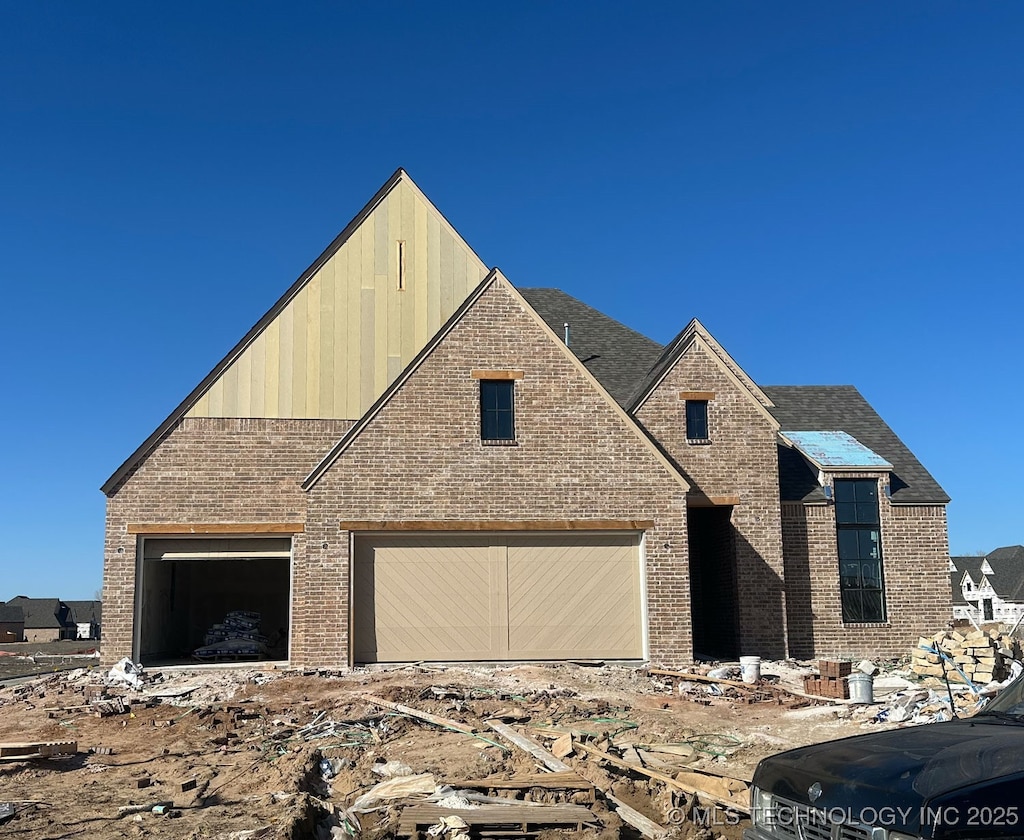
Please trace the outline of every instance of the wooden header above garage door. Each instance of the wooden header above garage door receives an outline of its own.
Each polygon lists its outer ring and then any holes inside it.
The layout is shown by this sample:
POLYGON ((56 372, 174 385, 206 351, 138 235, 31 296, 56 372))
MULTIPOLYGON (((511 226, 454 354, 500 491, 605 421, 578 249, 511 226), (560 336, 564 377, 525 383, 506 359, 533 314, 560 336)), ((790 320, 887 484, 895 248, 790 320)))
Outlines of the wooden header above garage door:
POLYGON ((617 530, 642 531, 654 526, 653 520, 490 520, 464 521, 449 520, 427 521, 411 520, 361 521, 340 521, 339 530, 356 531, 564 531, 596 531, 617 530))
POLYGON ((199 534, 203 535, 238 534, 288 534, 303 533, 304 523, 196 523, 192 524, 166 523, 144 524, 132 523, 127 525, 127 533, 142 535, 152 534, 157 535, 186 535, 199 534))

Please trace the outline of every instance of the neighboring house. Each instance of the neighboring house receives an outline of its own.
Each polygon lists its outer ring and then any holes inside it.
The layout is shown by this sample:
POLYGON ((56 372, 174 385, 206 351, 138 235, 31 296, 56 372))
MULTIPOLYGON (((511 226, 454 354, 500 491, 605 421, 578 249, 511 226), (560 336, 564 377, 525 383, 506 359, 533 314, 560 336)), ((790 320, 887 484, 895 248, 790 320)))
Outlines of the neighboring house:
POLYGON ((19 642, 24 641, 24 615, 20 606, 11 606, 0 603, 0 642, 19 642))
POLYGON ((74 637, 74 627, 70 620, 70 612, 66 604, 59 599, 53 598, 29 598, 25 596, 17 596, 6 603, 8 607, 20 607, 24 617, 24 640, 28 642, 45 642, 74 637))
POLYGON ((983 557, 979 556, 951 557, 950 578, 954 618, 968 620, 978 624, 990 622, 1016 623, 1024 613, 1024 546, 1019 545, 998 548, 983 557))
POLYGON ((81 640, 100 640, 101 618, 101 611, 102 607, 100 601, 90 600, 92 601, 69 601, 65 602, 70 611, 70 620, 75 626, 75 633, 74 638, 81 640))
POLYGON ((272 308, 107 481, 103 661, 128 657, 148 663, 184 660, 231 611, 258 612, 262 636, 284 640, 276 656, 296 664, 331 667, 357 662, 608 658, 682 665, 697 655, 896 656, 949 620, 946 494, 853 387, 759 387, 696 319, 665 348, 556 289, 519 289, 481 261, 401 169, 272 308))

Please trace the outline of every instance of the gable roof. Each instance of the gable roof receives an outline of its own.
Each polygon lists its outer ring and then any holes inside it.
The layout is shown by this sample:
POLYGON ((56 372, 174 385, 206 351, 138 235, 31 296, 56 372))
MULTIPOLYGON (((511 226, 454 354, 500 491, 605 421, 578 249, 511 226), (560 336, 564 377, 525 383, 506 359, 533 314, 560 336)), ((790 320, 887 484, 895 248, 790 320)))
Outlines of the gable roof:
POLYGON ((765 414, 773 425, 778 425, 775 419, 766 409, 772 407, 772 401, 753 381, 714 338, 698 319, 694 318, 664 349, 661 355, 642 382, 638 383, 630 400, 629 409, 634 412, 638 409, 687 350, 695 344, 706 349, 742 391, 746 391, 751 398, 765 414))
MULTIPOLYGON (((846 432, 893 465, 890 482, 891 502, 899 504, 944 504, 949 502, 949 496, 900 439, 852 385, 836 386, 764 386, 763 391, 774 401, 771 410, 783 429, 795 431, 838 430, 846 432)), ((787 483, 785 478, 795 474, 788 469, 784 477, 780 468, 782 499, 788 501, 816 501, 825 499, 818 488, 814 490, 799 482, 787 483)))
POLYGON ((619 416, 622 421, 664 466, 667 471, 688 491, 690 485, 662 449, 626 412, 579 357, 555 333, 550 324, 534 309, 530 303, 504 276, 498 269, 494 268, 468 297, 437 334, 428 343, 367 412, 339 441, 306 478, 301 485, 304 490, 310 490, 425 360, 452 330, 487 290, 496 284, 501 284, 521 305, 523 309, 561 350, 573 365, 593 386, 619 416))
POLYGON ((22 608, 16 605, 0 604, 0 623, 24 623, 24 614, 22 608))
POLYGON ((18 596, 7 602, 7 606, 13 606, 20 607, 24 616, 25 629, 36 629, 63 628, 64 626, 58 616, 64 611, 60 599, 52 598, 30 598, 23 596, 18 596))
POLYGON ((92 622, 97 624, 101 624, 101 613, 102 607, 100 601, 92 600, 86 600, 82 601, 66 601, 65 603, 70 611, 68 621, 75 623, 81 623, 92 622))
POLYGON ((430 207, 440 220, 452 233, 477 263, 481 275, 486 270, 483 263, 445 218, 422 193, 405 171, 399 167, 363 208, 262 317, 193 390, 107 480, 100 489, 108 496, 130 472, 147 457, 164 436, 170 432, 200 401, 231 367, 302 291, 325 265, 346 243, 374 211, 400 183, 408 184, 430 207))
POLYGON ((661 345, 560 290, 551 288, 526 288, 517 290, 553 332, 564 342, 564 324, 569 324, 569 348, 619 404, 626 407, 638 384, 643 381, 662 353, 661 345))

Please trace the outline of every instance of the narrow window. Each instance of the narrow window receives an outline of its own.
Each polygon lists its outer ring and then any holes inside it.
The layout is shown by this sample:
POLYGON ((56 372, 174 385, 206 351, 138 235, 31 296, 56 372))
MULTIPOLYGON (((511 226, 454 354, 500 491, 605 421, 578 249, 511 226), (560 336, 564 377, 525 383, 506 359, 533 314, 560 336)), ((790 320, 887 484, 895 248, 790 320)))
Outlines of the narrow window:
POLYGON ((878 500, 878 485, 875 479, 836 479, 835 484, 835 503, 840 572, 840 581, 843 621, 850 623, 877 623, 886 621, 878 500))
POLYGON ((698 441, 705 442, 709 439, 708 428, 708 400, 687 400, 685 404, 686 410, 686 436, 688 441, 698 441))
POLYGON ((406 273, 405 250, 405 241, 399 240, 397 243, 397 289, 401 291, 406 289, 406 273))
POLYGON ((992 599, 983 599, 983 621, 990 622, 994 620, 993 601, 992 599))
POLYGON ((510 443, 515 441, 514 414, 514 380, 510 379, 500 380, 480 379, 480 397, 481 441, 493 443, 510 443))

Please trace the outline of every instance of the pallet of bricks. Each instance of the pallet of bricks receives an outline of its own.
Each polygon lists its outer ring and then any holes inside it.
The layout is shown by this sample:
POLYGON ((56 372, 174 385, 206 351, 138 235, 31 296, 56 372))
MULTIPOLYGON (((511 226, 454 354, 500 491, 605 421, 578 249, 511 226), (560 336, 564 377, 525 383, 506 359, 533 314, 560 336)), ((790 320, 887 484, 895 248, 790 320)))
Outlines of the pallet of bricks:
POLYGON ((965 634, 954 630, 937 632, 932 638, 920 637, 917 648, 913 651, 911 670, 921 676, 947 677, 952 681, 963 682, 965 677, 978 685, 985 685, 993 681, 1001 682, 1009 676, 1011 661, 1021 659, 1021 646, 1016 639, 994 630, 989 632, 974 630, 965 634))
POLYGON ((804 692, 816 696, 837 699, 849 699, 849 686, 846 678, 852 673, 852 663, 847 661, 818 660, 819 674, 804 677, 804 692))

